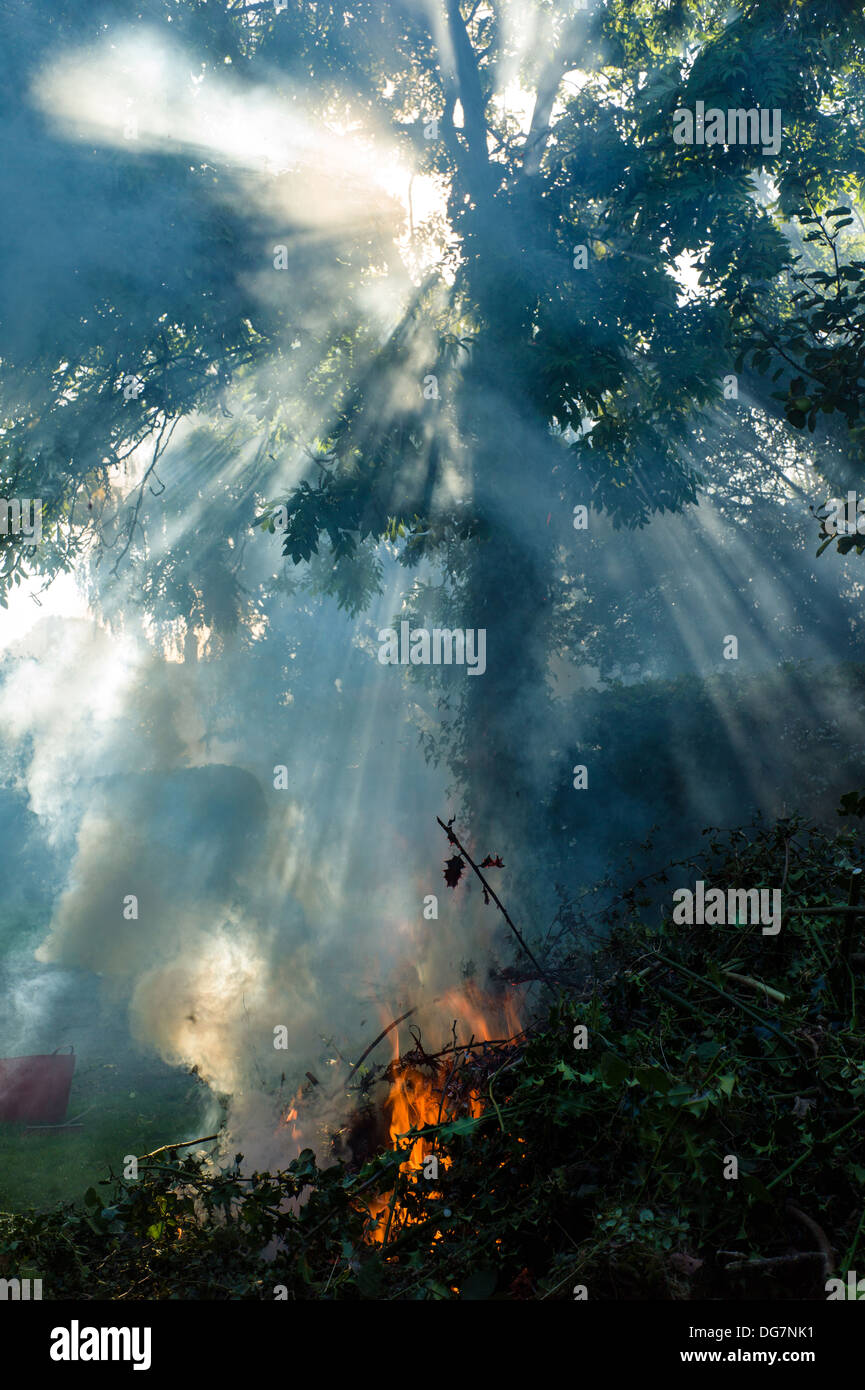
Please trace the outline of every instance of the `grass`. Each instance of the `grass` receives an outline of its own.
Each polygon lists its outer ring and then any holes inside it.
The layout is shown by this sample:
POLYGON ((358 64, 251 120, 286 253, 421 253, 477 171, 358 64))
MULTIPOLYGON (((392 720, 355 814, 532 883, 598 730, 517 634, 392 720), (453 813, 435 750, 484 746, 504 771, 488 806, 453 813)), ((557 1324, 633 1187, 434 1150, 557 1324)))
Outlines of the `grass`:
POLYGON ((203 1105, 210 1097, 205 1087, 186 1073, 144 1058, 129 1058, 120 1063, 93 1061, 74 1074, 67 1119, 73 1119, 84 1111, 80 1129, 33 1131, 26 1133, 24 1124, 0 1124, 0 1209, 21 1212, 30 1207, 43 1208, 69 1200, 79 1206, 95 1172, 121 1171, 124 1155, 146 1153, 167 1142, 197 1137, 203 1105))

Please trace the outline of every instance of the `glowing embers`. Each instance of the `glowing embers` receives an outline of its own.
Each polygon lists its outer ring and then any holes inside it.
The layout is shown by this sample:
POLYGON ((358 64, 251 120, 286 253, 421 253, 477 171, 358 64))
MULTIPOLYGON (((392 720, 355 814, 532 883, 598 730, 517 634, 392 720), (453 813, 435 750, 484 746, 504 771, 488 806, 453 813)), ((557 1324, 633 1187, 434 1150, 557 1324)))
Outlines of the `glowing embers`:
POLYGON ((292 1139, 299 1145, 304 1141, 299 1123, 299 1108, 314 1087, 318 1086, 318 1079, 308 1070, 305 1075, 307 1079, 296 1091, 280 1119, 280 1127, 290 1129, 292 1139))

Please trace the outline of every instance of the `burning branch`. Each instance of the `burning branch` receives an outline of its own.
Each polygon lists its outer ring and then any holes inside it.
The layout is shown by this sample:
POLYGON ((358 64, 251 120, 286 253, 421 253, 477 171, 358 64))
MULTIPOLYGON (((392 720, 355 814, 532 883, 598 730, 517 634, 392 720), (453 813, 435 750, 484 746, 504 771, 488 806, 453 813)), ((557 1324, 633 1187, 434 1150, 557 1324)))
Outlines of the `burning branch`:
POLYGON ((393 1021, 373 1040, 365 1050, 357 1062, 352 1068, 347 1081, 350 1082, 364 1061, 385 1036, 403 1021, 416 1011, 416 1006, 415 1006, 393 1021))
POLYGON ((154 1157, 169 1150, 179 1149, 185 1147, 190 1147, 220 1139, 222 1135, 219 1133, 214 1134, 190 1141, 185 1141, 178 1143, 173 1143, 164 1145, 145 1155, 139 1156, 139 1161, 154 1157))

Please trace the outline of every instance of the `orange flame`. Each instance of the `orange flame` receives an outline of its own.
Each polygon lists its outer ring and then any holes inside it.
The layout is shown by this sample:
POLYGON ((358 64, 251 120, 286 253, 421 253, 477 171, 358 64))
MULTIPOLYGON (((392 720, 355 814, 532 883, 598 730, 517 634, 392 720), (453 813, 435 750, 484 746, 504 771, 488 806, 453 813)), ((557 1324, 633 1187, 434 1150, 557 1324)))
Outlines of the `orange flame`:
POLYGON ((494 997, 483 992, 472 979, 460 989, 452 989, 445 994, 441 1002, 444 1011, 457 1021, 475 1042, 485 1042, 512 1037, 521 1031, 520 1004, 516 991, 494 997))
MULTIPOLYGON (((410 1132, 435 1126, 463 1115, 478 1118, 485 1108, 478 1093, 448 1086, 463 1048, 466 1054, 485 1042, 512 1036, 521 1030, 518 1005, 514 998, 505 996, 498 1000, 485 996, 471 980, 464 988, 448 991, 441 1003, 451 1019, 455 1018, 470 1038, 452 1054, 453 1064, 401 1061, 397 1031, 392 1034, 394 1059, 389 1068, 390 1088, 383 1107, 388 1118, 390 1143, 395 1150, 403 1146, 410 1132)), ((421 1178, 434 1181, 439 1168, 447 1169, 453 1161, 445 1155, 436 1155, 436 1134, 417 1136, 399 1170, 414 1184, 421 1178)), ((394 1192, 377 1196, 370 1203, 370 1223, 366 1236, 372 1243, 383 1244, 389 1227, 402 1226, 411 1219, 395 1200, 394 1192)), ((442 1194, 432 1186, 427 1192, 431 1198, 442 1194)))

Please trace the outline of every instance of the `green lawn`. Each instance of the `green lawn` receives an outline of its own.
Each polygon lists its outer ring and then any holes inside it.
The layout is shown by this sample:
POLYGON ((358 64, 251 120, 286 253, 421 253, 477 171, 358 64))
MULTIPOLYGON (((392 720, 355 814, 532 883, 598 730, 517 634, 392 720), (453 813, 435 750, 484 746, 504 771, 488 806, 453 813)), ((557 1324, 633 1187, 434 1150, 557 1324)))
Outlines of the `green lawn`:
POLYGON ((77 1069, 73 1079, 67 1120, 82 1115, 81 1128, 26 1133, 23 1124, 0 1124, 0 1210, 21 1210, 71 1200, 80 1203, 86 1190, 97 1177, 107 1176, 109 1167, 119 1174, 126 1154, 142 1155, 165 1143, 194 1138, 205 1132, 201 1127, 209 1095, 205 1087, 186 1072, 149 1059, 124 1057, 122 1062, 89 1062, 77 1069))

